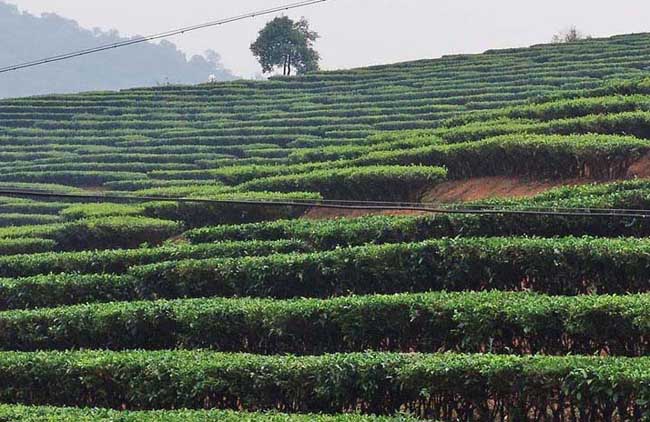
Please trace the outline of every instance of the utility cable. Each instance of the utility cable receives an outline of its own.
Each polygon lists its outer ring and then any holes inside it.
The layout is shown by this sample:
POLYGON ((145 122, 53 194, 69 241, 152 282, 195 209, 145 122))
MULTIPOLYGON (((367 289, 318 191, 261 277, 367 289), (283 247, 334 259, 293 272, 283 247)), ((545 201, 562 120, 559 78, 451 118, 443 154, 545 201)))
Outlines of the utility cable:
POLYGON ((650 218, 650 210, 638 210, 589 208, 554 210, 553 208, 528 210, 524 209, 492 208, 486 209, 464 208, 446 208, 440 205, 391 202, 374 203, 370 201, 303 200, 290 200, 282 198, 261 200, 233 199, 183 198, 175 197, 153 196, 80 194, 74 193, 61 193, 35 190, 9 189, 0 189, 0 195, 10 196, 70 199, 78 199, 98 202, 123 201, 148 202, 155 201, 185 203, 199 203, 231 206, 290 207, 360 210, 391 211, 413 211, 444 214, 511 215, 578 217, 613 217, 650 218))
POLYGON ((4 73, 60 61, 104 51, 123 47, 182 34, 202 29, 226 24, 246 19, 272 14, 283 11, 301 8, 329 1, 327 0, 306 0, 272 8, 264 9, 232 17, 177 29, 123 41, 71 52, 17 64, 0 68, 0 73, 4 73))

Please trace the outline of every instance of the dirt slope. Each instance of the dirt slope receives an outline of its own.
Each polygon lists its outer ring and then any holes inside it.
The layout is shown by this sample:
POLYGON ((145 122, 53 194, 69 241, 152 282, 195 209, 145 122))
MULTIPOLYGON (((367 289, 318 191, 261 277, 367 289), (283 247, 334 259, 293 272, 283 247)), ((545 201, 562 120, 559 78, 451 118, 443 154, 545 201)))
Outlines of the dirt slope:
MULTIPOLYGON (((493 198, 501 198, 512 197, 517 198, 533 196, 556 187, 585 184, 595 182, 591 179, 572 179, 541 181, 532 181, 523 179, 503 177, 482 177, 463 180, 448 181, 438 185, 427 191, 423 196, 421 201, 429 203, 442 204, 458 203, 493 198)), ((305 213, 304 218, 313 219, 323 219, 339 217, 355 217, 367 215, 402 215, 423 214, 416 211, 378 211, 327 209, 311 209, 305 213)))
POLYGON ((444 203, 459 203, 494 198, 520 198, 533 196, 559 186, 568 186, 592 183, 592 179, 573 179, 538 181, 504 177, 482 177, 456 181, 449 181, 438 185, 425 193, 422 199, 423 202, 444 203))
MULTIPOLYGON (((553 188, 563 186, 572 186, 597 182, 597 180, 583 178, 539 181, 533 181, 519 178, 503 177, 481 177, 471 179, 450 181, 440 184, 425 192, 422 198, 422 202, 445 204, 458 203, 494 198, 519 198, 533 196, 553 188)), ((322 219, 346 216, 353 217, 373 214, 394 215, 421 214, 413 211, 376 211, 323 209, 313 209, 306 212, 304 217, 311 219, 322 219)), ((646 156, 633 164, 628 171, 626 178, 650 178, 650 156, 646 156)))

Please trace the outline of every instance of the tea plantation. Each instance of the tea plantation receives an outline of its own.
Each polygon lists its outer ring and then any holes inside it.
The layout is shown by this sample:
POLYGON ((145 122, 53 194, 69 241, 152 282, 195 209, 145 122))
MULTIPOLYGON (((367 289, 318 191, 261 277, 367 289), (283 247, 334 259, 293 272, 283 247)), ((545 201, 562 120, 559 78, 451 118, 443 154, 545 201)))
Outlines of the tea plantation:
POLYGON ((315 421, 319 422, 508 421, 609 421, 650 419, 650 218, 619 215, 448 214, 376 215, 322 219, 304 218, 308 207, 165 201, 165 197, 250 200, 356 200, 418 202, 437 184, 488 177, 505 177, 567 185, 525 198, 495 198, 465 203, 465 207, 646 210, 650 205, 650 94, 650 34, 638 34, 350 70, 315 73, 300 77, 25 98, 0 101, 0 187, 63 193, 141 197, 139 201, 104 201, 49 197, 31 198, 5 194, 0 204, 0 421, 315 421))

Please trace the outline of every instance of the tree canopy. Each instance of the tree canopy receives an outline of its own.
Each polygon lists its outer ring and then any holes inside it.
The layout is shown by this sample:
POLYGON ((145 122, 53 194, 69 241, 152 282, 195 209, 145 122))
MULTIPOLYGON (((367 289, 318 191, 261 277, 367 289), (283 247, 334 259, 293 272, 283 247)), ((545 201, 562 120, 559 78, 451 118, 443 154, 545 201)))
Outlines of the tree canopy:
POLYGON ((584 34, 580 31, 574 26, 570 27, 554 35, 552 39, 552 43, 566 43, 575 42, 583 39, 590 38, 590 36, 584 34))
POLYGON ((319 70, 320 54, 314 49, 313 44, 319 37, 318 33, 310 30, 308 21, 304 18, 294 21, 285 16, 272 20, 260 31, 257 39, 250 47, 252 52, 259 62, 264 73, 270 73, 281 66, 283 75, 291 75, 294 69, 297 75, 311 71, 319 70))

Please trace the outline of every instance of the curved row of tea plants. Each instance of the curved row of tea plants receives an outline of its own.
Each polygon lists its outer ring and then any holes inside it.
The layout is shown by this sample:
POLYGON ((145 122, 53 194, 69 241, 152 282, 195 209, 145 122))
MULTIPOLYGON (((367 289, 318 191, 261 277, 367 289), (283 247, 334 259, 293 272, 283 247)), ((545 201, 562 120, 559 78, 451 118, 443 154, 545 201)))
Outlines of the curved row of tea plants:
POLYGON ((558 416, 570 412, 595 420, 633 419, 642 420, 649 415, 648 358, 555 357, 435 354, 386 354, 378 353, 326 355, 314 357, 270 356, 213 353, 204 351, 128 352, 80 352, 0 353, 0 400, 27 404, 140 409, 206 408, 278 410, 288 412, 357 412, 389 415, 405 409, 418 416, 436 419, 486 420, 518 418, 533 412, 558 416))
POLYGON ((369 245, 323 252, 279 254, 264 256, 194 260, 185 259, 133 267, 125 274, 66 274, 0 279, 0 309, 27 308, 97 302, 185 298, 190 297, 238 297, 243 296, 277 298, 313 297, 318 298, 364 294, 439 291, 522 290, 561 295, 649 292, 650 288, 650 244, 647 240, 631 239, 563 238, 557 239, 495 238, 461 238, 397 244, 369 245))
POLYGON ((484 293, 434 293, 387 296, 364 296, 323 300, 305 299, 283 301, 264 299, 204 299, 83 305, 40 310, 0 312, 0 349, 27 351, 43 350, 98 349, 126 350, 131 349, 211 349, 220 351, 268 354, 314 354, 365 351, 429 352, 452 351, 521 354, 596 354, 646 356, 650 350, 649 294, 613 297, 599 295, 564 297, 495 291, 484 293))

